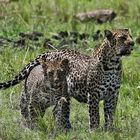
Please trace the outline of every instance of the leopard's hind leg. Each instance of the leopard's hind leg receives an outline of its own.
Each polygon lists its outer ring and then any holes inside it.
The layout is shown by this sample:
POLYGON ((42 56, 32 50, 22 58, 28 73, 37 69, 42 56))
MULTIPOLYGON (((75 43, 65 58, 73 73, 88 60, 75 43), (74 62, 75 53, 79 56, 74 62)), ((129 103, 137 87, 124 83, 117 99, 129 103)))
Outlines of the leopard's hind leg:
POLYGON ((50 102, 50 98, 49 94, 43 92, 39 90, 36 91, 32 93, 32 96, 29 107, 30 113, 29 111, 30 117, 30 128, 33 129, 37 127, 38 125, 38 119, 40 116, 42 119, 44 115, 47 108, 50 107, 51 103, 50 102))
POLYGON ((24 91, 22 91, 21 94, 20 105, 21 115, 22 115, 24 119, 25 120, 21 123, 24 124, 25 128, 26 126, 27 128, 30 121, 29 110, 30 99, 30 95, 28 94, 24 91))

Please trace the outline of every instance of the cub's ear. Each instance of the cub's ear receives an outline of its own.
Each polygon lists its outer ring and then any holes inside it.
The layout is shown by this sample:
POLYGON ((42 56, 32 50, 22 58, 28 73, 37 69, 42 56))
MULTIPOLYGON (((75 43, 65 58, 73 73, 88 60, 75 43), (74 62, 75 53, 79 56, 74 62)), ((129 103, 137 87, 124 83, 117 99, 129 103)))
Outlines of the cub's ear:
POLYGON ((69 60, 67 59, 63 59, 60 64, 60 67, 64 70, 66 75, 69 73, 69 60))
POLYGON ((69 68, 69 60, 67 59, 63 59, 61 62, 60 67, 63 69, 68 70, 69 68))
POLYGON ((63 59, 61 62, 61 67, 68 67, 69 61, 68 59, 63 59))
POLYGON ((105 37, 108 39, 110 39, 113 35, 111 31, 109 30, 104 30, 105 37))

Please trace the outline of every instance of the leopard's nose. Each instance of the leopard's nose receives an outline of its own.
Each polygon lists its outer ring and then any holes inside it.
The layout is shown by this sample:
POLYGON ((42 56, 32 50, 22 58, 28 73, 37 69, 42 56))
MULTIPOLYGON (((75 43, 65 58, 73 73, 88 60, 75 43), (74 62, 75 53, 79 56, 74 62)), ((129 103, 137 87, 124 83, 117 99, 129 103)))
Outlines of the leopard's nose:
POLYGON ((129 45, 134 46, 135 42, 134 44, 134 41, 133 41, 129 43, 129 45))
POLYGON ((131 51, 133 51, 133 47, 135 43, 134 42, 133 40, 132 42, 130 42, 131 51))

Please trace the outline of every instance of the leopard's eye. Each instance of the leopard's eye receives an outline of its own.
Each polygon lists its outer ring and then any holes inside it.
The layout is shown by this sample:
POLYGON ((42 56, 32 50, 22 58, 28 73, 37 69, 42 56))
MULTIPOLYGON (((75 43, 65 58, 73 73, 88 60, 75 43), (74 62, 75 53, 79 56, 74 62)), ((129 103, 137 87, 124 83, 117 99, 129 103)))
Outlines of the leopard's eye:
POLYGON ((118 36, 119 39, 126 40, 126 36, 118 36))

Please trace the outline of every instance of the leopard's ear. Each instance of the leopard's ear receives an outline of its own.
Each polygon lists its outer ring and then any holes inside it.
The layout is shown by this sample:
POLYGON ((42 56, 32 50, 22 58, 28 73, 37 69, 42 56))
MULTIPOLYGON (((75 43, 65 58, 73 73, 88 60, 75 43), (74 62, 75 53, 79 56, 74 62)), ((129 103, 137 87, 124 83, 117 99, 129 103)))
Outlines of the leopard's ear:
POLYGON ((128 32, 130 30, 127 28, 123 29, 128 32))
POLYGON ((108 39, 112 39, 111 38, 113 35, 111 31, 109 30, 104 30, 105 37, 108 39))
POLYGON ((66 67, 67 69, 69 62, 69 60, 67 59, 63 59, 61 62, 61 67, 65 68, 66 67))

